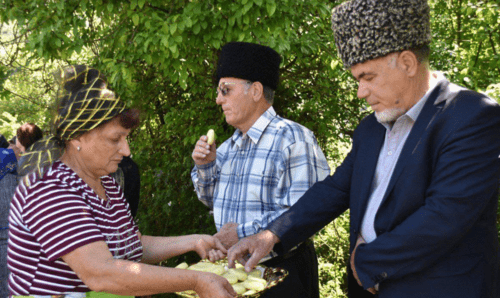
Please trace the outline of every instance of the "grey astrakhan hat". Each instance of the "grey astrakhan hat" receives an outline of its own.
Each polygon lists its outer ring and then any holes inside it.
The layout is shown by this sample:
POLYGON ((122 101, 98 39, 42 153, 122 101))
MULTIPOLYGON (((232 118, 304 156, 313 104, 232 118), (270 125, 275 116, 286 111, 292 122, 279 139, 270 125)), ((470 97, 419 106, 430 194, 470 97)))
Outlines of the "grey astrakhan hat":
POLYGON ((384 56, 390 53, 409 49, 430 43, 431 39, 430 24, 430 11, 427 0, 354 0, 343 3, 332 10, 332 29, 334 33, 336 46, 346 68, 358 63, 384 56))

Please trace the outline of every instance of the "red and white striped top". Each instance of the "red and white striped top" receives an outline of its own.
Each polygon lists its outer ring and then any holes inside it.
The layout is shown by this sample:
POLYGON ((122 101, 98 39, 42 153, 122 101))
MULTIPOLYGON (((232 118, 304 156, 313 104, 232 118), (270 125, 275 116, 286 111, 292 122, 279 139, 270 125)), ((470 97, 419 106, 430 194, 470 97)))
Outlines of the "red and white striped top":
POLYGON ((12 200, 9 218, 8 266, 11 273, 9 277, 9 288, 12 295, 52 295, 76 292, 88 292, 88 288, 61 258, 61 257, 77 248, 96 241, 105 241, 115 259, 124 259, 132 261, 140 261, 142 254, 142 245, 138 236, 138 229, 132 218, 129 207, 119 186, 114 179, 108 176, 102 177, 102 183, 107 195, 107 200, 100 199, 90 187, 72 170, 61 162, 57 160, 45 173, 41 179, 34 174, 29 177, 30 182, 28 186, 21 182, 12 200))

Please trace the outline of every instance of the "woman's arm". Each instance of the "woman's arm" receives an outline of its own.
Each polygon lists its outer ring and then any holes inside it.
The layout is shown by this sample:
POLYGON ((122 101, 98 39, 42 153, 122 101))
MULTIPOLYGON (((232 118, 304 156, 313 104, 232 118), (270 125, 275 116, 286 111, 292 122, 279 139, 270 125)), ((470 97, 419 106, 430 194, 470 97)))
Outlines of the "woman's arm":
MULTIPOLYGON (((80 247, 62 257, 62 258, 91 290, 100 291, 121 295, 133 295, 137 296, 193 290, 197 292, 200 298, 217 297, 234 297, 236 294, 226 279, 217 275, 210 273, 156 266, 113 258, 104 241, 98 241, 80 247)), ((174 247, 180 245, 175 243, 174 247)))
MULTIPOLYGON (((208 252, 212 249, 218 249, 224 253, 228 252, 217 238, 207 235, 190 235, 174 237, 165 237, 143 236, 139 235, 143 246, 143 256, 141 262, 149 264, 155 264, 172 257, 183 254, 190 251, 196 251, 201 258, 204 259, 209 257, 208 252)), ((210 259, 210 261, 217 261, 214 259, 210 259)))

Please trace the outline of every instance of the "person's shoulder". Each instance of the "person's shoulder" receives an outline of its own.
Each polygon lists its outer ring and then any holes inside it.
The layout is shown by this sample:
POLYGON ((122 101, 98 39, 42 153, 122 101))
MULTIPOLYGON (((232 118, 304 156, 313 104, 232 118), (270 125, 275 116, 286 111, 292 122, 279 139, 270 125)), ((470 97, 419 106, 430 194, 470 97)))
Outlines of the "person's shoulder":
POLYGON ((17 160, 15 156, 14 150, 9 148, 1 148, 0 151, 1 160, 2 164, 4 164, 13 160, 15 161, 17 160))
POLYGON ((313 132, 309 129, 303 125, 289 119, 278 116, 273 119, 269 125, 269 127, 273 130, 275 134, 281 136, 287 140, 291 143, 304 142, 312 144, 316 144, 316 139, 313 132))
POLYGON ((42 169, 41 173, 35 172, 30 173, 20 179, 26 194, 40 191, 44 189, 43 193, 47 193, 61 191, 74 191, 83 187, 83 181, 68 167, 61 162, 58 161, 53 163, 53 164, 42 169))
POLYGON ((21 208, 27 212, 43 206, 48 206, 54 203, 54 201, 64 201, 68 194, 73 194, 77 195, 78 191, 68 183, 67 174, 52 166, 43 169, 42 173, 32 172, 20 178, 16 193, 12 199, 15 205, 25 206, 21 208))
POLYGON ((458 93, 454 100, 458 104, 462 105, 465 107, 477 107, 478 109, 485 108, 490 108, 499 109, 500 105, 493 99, 482 93, 476 92, 476 91, 463 88, 458 93))
POLYGON ((441 91, 442 94, 438 98, 437 102, 444 105, 443 110, 452 114, 454 118, 458 115, 465 118, 476 117, 476 114, 487 114, 492 113, 498 116, 500 112, 500 105, 493 99, 482 93, 477 92, 449 82, 441 91))

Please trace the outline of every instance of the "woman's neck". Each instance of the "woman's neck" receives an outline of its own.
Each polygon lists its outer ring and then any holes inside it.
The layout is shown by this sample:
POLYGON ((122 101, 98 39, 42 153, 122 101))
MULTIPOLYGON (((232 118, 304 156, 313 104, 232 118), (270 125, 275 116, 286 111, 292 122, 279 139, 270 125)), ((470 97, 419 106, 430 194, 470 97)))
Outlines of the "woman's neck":
POLYGON ((106 200, 106 196, 105 193, 104 188, 101 183, 101 179, 99 175, 92 174, 92 173, 85 169, 79 161, 66 152, 59 158, 63 163, 76 173, 86 184, 94 190, 94 191, 101 199, 106 200))

